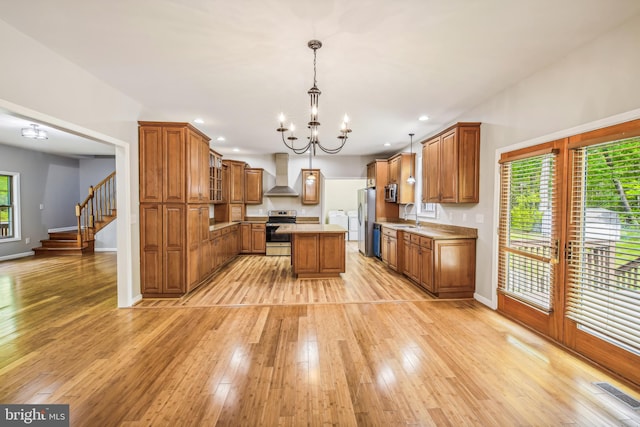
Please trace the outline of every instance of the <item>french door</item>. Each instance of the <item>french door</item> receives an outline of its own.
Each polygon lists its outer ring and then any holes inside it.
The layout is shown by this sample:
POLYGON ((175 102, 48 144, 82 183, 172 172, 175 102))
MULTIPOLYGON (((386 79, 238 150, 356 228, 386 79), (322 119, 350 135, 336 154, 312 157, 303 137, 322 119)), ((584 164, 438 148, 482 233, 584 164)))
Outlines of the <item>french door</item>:
POLYGON ((501 187, 498 304, 499 310, 640 385, 640 307, 640 119, 527 149, 505 154, 501 160, 501 187))
POLYGON ((498 309, 504 313, 557 340, 561 339, 564 301, 562 297, 562 267, 559 263, 560 251, 560 241, 564 224, 558 220, 564 204, 564 198, 561 186, 564 172, 564 154, 561 148, 567 143, 562 140, 505 154, 501 159, 500 214, 499 233, 499 264, 498 309))

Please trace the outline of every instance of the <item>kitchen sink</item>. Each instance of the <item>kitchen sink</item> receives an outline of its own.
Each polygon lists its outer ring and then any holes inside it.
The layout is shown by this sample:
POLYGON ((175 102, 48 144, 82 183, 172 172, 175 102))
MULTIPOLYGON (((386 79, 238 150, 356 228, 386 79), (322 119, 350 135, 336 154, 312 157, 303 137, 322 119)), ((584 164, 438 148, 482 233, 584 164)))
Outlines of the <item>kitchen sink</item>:
POLYGON ((417 228, 417 226, 413 225, 398 225, 394 228, 400 229, 417 228))

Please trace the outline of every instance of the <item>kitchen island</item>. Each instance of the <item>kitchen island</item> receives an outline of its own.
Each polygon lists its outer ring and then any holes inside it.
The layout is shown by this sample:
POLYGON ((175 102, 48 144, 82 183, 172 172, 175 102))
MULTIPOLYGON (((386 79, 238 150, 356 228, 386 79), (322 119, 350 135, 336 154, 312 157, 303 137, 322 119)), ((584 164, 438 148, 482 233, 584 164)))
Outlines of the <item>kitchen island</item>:
POLYGON ((299 278, 318 278, 339 277, 341 273, 345 272, 345 235, 347 230, 340 226, 332 224, 282 224, 274 233, 279 234, 291 234, 291 261, 293 273, 299 278))

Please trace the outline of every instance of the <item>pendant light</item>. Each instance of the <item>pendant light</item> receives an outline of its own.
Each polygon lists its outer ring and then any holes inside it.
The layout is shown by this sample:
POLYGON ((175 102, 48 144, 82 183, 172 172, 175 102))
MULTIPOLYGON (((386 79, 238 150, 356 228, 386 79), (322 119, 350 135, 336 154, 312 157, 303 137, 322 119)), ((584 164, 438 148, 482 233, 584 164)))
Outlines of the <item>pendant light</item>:
POLYGON ((410 139, 410 151, 411 155, 410 162, 410 174, 407 180, 407 184, 414 185, 416 181, 415 177, 413 175, 414 162, 413 158, 412 143, 412 139, 414 135, 414 133, 409 133, 410 139))

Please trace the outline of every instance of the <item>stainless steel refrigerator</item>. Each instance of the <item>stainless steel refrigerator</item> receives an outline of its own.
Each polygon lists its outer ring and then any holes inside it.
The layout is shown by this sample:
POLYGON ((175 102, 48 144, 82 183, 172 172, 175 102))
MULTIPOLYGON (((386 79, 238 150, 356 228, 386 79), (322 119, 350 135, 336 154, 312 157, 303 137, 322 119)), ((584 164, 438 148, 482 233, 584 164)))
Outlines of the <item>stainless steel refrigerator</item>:
POLYGON ((373 248, 373 225, 375 221, 375 211, 376 199, 375 188, 367 188, 358 190, 358 241, 359 251, 366 256, 370 257, 374 255, 373 248))

